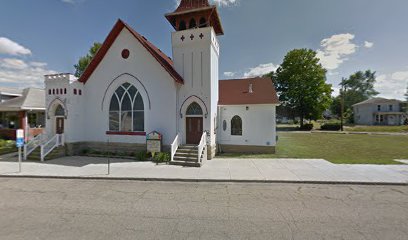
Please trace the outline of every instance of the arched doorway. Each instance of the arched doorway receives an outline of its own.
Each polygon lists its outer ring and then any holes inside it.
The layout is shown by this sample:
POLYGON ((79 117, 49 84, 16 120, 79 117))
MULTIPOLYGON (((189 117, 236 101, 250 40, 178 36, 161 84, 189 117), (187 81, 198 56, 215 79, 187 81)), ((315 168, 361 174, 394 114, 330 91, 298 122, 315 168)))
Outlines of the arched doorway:
POLYGON ((189 105, 189 106, 186 111, 186 143, 188 144, 192 144, 196 145, 200 142, 203 132, 203 112, 201 107, 198 103, 194 102, 189 105))
POLYGON ((63 134, 64 132, 64 126, 65 112, 64 108, 60 105, 58 105, 55 111, 55 133, 58 134, 63 134))

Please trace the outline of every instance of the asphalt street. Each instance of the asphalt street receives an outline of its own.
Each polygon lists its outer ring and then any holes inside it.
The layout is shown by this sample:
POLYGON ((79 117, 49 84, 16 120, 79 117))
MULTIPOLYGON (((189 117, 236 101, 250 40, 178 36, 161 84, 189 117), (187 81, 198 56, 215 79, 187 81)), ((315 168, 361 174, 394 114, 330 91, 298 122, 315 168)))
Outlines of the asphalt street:
POLYGON ((374 239, 408 239, 408 187, 402 186, 321 185, 293 184, 249 184, 152 182, 97 180, 68 180, 0 178, 0 240, 37 239, 208 239, 374 239))

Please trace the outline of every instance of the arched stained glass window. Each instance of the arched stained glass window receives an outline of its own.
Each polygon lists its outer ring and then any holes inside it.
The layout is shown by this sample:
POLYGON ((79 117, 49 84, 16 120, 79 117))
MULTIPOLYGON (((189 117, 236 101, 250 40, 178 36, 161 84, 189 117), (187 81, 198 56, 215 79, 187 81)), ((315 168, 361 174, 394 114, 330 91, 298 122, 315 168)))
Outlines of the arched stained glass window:
POLYGON ((115 91, 111 99, 109 111, 109 131, 128 132, 144 132, 144 105, 143 100, 140 94, 136 88, 132 85, 128 83, 124 83, 119 87, 115 91))
POLYGON ((236 136, 242 136, 242 121, 241 117, 238 116, 234 116, 231 121, 231 135, 236 136))
POLYGON ((55 111, 55 116, 65 116, 65 112, 64 108, 60 105, 58 105, 55 111))
POLYGON ((203 114, 202 108, 201 107, 198 103, 194 102, 187 108, 186 115, 193 116, 202 116, 203 114))

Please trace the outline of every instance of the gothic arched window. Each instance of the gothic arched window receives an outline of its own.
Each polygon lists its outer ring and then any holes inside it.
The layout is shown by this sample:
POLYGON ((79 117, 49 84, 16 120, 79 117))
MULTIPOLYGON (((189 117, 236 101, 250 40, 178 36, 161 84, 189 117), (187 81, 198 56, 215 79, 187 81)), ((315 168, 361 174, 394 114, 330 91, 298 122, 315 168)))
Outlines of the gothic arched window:
POLYGON ((196 21, 193 17, 190 21, 189 26, 190 29, 198 27, 197 26, 196 21))
POLYGON ((60 105, 58 105, 55 111, 55 116, 65 116, 65 112, 64 108, 60 105))
POLYGON ((191 103, 187 109, 186 114, 186 115, 191 116, 202 116, 203 114, 202 108, 201 107, 198 103, 194 102, 192 104, 191 103))
POLYGON ((186 30, 186 24, 184 20, 181 20, 179 24, 179 31, 186 30))
POLYGON ((109 131, 128 132, 144 132, 144 103, 142 97, 137 89, 132 85, 128 83, 124 83, 115 91, 111 99, 109 111, 109 131))
POLYGON ((207 22, 205 18, 203 17, 202 17, 199 22, 199 27, 202 28, 207 27, 207 22))
POLYGON ((231 121, 231 135, 236 136, 242 136, 242 121, 241 117, 240 117, 236 115, 236 116, 233 117, 231 121))

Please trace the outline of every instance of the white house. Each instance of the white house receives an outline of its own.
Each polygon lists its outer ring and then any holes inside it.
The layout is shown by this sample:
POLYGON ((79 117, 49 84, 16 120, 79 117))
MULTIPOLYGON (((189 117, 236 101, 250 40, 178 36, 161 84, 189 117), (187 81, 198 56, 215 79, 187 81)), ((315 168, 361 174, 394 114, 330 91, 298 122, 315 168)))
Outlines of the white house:
POLYGON ((403 102, 395 99, 373 98, 353 105, 354 119, 355 123, 361 125, 402 125, 406 119, 407 115, 402 109, 403 102))
POLYGON ((261 78, 219 81, 219 62, 220 46, 217 37, 224 34, 216 6, 209 4, 207 0, 182 0, 175 12, 165 15, 175 29, 172 35, 173 60, 167 56, 144 37, 120 20, 116 23, 93 60, 80 78, 76 79, 70 74, 45 75, 47 116, 47 132, 51 137, 57 134, 64 134, 68 154, 77 154, 85 148, 103 149, 109 144, 119 150, 128 151, 138 151, 146 148, 146 134, 156 131, 163 135, 163 145, 165 150, 172 151, 180 145, 197 145, 204 143, 210 160, 218 150, 247 152, 274 152, 276 143, 275 108, 279 103, 271 80, 261 78))

